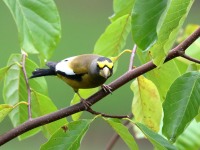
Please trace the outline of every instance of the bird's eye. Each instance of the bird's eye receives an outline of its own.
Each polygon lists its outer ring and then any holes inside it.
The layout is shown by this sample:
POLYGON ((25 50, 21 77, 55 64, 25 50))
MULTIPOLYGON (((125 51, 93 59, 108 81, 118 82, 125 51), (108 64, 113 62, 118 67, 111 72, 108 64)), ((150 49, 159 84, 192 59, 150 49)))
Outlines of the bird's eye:
POLYGON ((69 60, 67 59, 64 60, 65 62, 69 60))

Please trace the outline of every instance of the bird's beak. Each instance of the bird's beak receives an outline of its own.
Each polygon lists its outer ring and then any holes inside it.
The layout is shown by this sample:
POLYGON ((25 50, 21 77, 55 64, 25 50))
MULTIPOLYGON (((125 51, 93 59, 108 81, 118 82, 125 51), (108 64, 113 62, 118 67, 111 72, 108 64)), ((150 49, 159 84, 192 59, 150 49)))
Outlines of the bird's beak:
POLYGON ((109 76, 110 78, 111 73, 109 69, 110 68, 105 67, 101 70, 100 75, 107 79, 109 76))

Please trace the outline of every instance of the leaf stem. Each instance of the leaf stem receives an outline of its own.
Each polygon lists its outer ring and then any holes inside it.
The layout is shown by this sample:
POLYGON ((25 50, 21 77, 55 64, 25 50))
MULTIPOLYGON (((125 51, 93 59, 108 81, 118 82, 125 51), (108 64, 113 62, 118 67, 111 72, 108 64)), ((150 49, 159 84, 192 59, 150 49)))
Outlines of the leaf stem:
POLYGON ((28 103, 24 101, 22 101, 18 103, 13 106, 14 108, 21 104, 29 105, 28 104, 28 103))

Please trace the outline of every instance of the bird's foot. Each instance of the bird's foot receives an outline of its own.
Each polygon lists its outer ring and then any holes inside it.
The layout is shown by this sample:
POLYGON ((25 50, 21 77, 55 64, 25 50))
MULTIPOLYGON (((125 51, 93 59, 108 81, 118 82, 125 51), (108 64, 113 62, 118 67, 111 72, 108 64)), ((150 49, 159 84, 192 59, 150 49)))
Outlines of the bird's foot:
POLYGON ((80 97, 80 100, 83 104, 85 108, 85 110, 88 110, 92 104, 88 101, 87 101, 83 98, 82 97, 77 90, 76 94, 80 97))
POLYGON ((109 86, 104 84, 100 86, 102 87, 102 89, 107 93, 108 92, 112 94, 112 88, 109 86))
POLYGON ((88 101, 82 98, 80 99, 83 104, 85 108, 85 110, 88 110, 92 104, 88 101))

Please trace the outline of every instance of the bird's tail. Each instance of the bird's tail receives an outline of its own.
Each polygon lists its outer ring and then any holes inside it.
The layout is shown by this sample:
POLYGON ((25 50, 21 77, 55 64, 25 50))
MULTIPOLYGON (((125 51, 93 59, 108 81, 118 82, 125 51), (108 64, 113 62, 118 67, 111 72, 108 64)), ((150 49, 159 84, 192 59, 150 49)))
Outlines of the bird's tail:
POLYGON ((49 69, 36 69, 36 70, 32 72, 32 76, 28 78, 30 79, 43 76, 47 76, 56 75, 55 68, 56 63, 52 62, 48 62, 50 63, 47 63, 47 67, 48 65, 49 69))
POLYGON ((56 72, 54 70, 48 69, 36 69, 36 70, 32 72, 32 76, 28 79, 39 77, 44 76, 56 75, 56 72))

